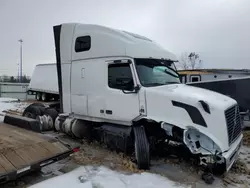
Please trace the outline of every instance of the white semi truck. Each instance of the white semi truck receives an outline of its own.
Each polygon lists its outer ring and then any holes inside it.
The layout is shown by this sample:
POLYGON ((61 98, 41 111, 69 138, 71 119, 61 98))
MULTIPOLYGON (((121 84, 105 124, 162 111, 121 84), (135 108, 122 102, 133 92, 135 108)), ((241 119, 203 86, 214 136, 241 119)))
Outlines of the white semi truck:
POLYGON ((40 64, 36 66, 33 72, 30 83, 28 87, 28 93, 30 94, 34 94, 36 95, 36 99, 40 101, 48 101, 52 99, 57 100, 59 99, 58 83, 57 76, 56 64, 55 63, 53 64, 40 64))
MULTIPOLYGON (((148 38, 128 32, 95 25, 71 23, 54 26, 54 34, 57 62, 58 87, 60 98, 60 111, 56 119, 54 112, 55 126, 57 130, 65 130, 92 139, 97 139, 110 146, 114 146, 123 151, 135 151, 138 168, 150 168, 150 150, 158 144, 170 139, 181 142, 195 155, 200 159, 201 164, 208 165, 215 165, 223 167, 226 171, 230 169, 233 163, 237 159, 242 140, 241 121, 237 102, 233 99, 221 94, 208 90, 181 84, 174 64, 176 57, 148 38)), ((26 110, 27 113, 44 116, 37 106, 36 110, 26 110)))

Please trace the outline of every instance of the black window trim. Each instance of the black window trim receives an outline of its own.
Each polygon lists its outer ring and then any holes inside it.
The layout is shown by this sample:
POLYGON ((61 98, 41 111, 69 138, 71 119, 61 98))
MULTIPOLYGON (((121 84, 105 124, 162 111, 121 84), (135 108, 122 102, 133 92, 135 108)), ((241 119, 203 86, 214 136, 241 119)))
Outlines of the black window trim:
MULTIPOLYGON (((138 81, 141 86, 145 87, 147 86, 143 86, 141 83, 141 80, 138 75, 138 70, 136 65, 136 61, 139 60, 155 60, 159 61, 157 60, 162 60, 162 59, 152 58, 134 58, 134 65, 135 69, 134 67, 135 70, 134 70, 138 81)), ((175 63, 174 65, 174 61, 170 60, 169 60, 164 59, 163 60, 167 61, 172 62, 175 68, 175 71, 173 68, 169 67, 168 68, 177 73, 179 77, 180 83, 182 83, 180 79, 180 74, 179 74, 177 69, 176 68, 175 63)))
POLYGON ((109 66, 116 65, 122 65, 127 64, 129 66, 131 73, 133 81, 134 86, 135 84, 135 80, 133 72, 131 65, 131 63, 132 63, 129 59, 128 62, 123 62, 120 60, 116 60, 112 62, 107 64, 107 68, 108 72, 107 70, 108 81, 107 79, 108 83, 107 84, 110 89, 118 90, 122 90, 122 89, 110 87, 109 84, 109 66))
POLYGON ((90 35, 86 35, 84 36, 80 36, 75 39, 75 47, 74 48, 76 53, 78 53, 88 51, 91 49, 91 36, 90 35), (83 37, 88 37, 89 39, 89 48, 88 48, 84 50, 77 50, 76 47, 77 40, 81 38, 85 38, 83 37))

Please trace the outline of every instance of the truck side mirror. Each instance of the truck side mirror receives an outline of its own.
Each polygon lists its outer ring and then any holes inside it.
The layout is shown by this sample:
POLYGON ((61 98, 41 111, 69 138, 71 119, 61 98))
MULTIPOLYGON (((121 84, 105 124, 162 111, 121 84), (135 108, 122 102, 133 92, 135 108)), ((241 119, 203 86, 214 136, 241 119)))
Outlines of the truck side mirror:
POLYGON ((138 93, 139 89, 140 91, 140 86, 138 85, 134 87, 133 86, 133 91, 128 91, 128 92, 123 89, 122 90, 123 93, 126 94, 138 93))

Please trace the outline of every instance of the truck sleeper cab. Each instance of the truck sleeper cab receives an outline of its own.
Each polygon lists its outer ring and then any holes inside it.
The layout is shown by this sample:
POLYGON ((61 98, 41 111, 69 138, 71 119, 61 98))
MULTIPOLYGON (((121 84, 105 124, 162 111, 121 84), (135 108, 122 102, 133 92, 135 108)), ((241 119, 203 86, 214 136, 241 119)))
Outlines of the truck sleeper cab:
POLYGON ((54 27, 54 32, 57 60, 58 82, 60 96, 61 112, 70 119, 79 121, 82 126, 89 127, 90 131, 86 132, 108 144, 115 143, 116 147, 126 152, 129 147, 134 147, 138 168, 148 168, 150 164, 150 150, 156 143, 163 142, 167 139, 172 139, 184 143, 191 153, 200 157, 201 164, 224 164, 225 170, 229 170, 237 157, 242 140, 241 123, 237 102, 230 98, 221 94, 207 90, 186 85, 181 83, 174 64, 176 57, 148 38, 136 34, 95 25, 72 23, 66 23, 54 27))

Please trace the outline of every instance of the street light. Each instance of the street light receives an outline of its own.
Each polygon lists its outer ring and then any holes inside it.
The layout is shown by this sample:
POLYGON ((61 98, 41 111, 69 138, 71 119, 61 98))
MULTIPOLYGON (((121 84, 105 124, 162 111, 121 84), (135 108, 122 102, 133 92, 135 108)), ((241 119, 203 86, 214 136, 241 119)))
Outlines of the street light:
POLYGON ((20 82, 22 82, 22 46, 23 40, 21 39, 17 41, 21 42, 20 43, 20 82))

